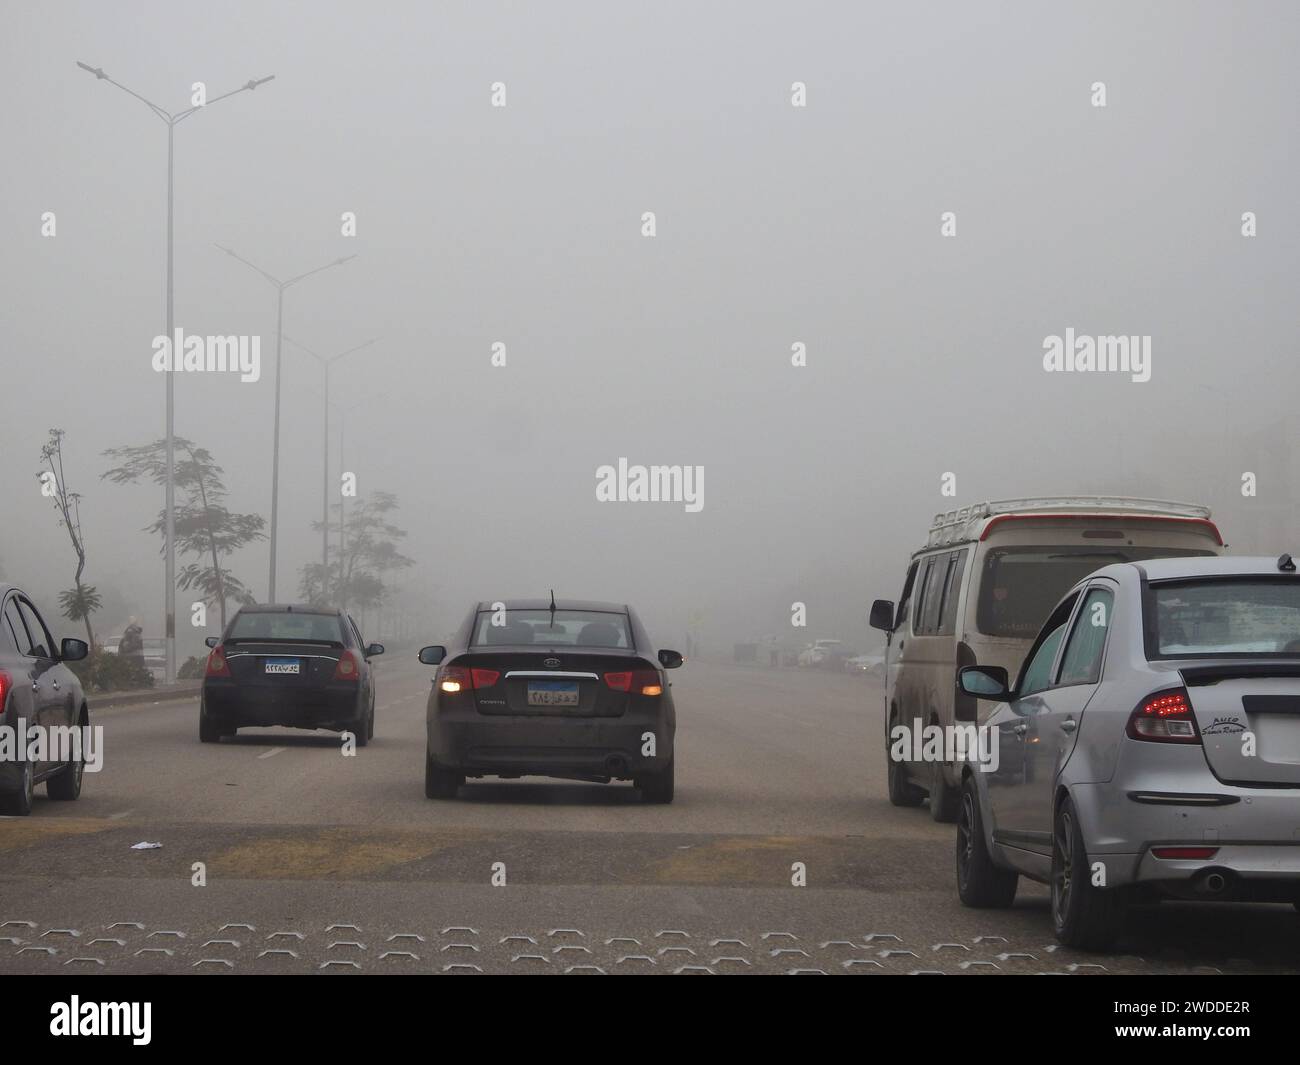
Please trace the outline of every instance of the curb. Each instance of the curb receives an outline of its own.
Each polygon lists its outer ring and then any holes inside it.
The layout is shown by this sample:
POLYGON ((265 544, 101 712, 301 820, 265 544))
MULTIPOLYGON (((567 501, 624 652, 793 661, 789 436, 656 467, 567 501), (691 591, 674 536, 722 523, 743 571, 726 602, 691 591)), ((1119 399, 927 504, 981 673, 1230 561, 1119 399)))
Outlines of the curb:
POLYGON ((171 701, 196 697, 201 694, 201 683, 195 683, 152 689, 144 689, 126 692, 111 692, 94 694, 87 697, 87 705, 92 711, 124 706, 171 701))

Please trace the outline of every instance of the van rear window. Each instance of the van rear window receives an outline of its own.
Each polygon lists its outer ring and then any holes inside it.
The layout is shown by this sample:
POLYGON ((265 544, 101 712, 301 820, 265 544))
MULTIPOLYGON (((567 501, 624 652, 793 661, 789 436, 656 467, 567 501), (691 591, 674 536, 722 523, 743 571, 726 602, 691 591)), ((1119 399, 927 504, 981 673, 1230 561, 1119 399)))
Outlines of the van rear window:
POLYGON ((1116 563, 1159 558, 1213 555, 1210 551, 1116 545, 1101 549, 1075 546, 1017 547, 990 550, 985 557, 977 608, 977 629, 988 636, 1032 639, 1038 632, 1050 611, 1069 588, 1095 570, 1116 563))

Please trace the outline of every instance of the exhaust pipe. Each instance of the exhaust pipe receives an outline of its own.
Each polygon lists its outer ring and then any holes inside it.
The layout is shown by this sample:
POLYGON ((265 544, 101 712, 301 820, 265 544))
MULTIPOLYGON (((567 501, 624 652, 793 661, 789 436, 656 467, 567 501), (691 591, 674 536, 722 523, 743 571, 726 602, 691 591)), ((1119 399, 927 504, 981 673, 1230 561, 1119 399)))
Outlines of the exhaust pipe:
POLYGON ((1198 875, 1193 884, 1195 891, 1200 895, 1207 897, 1213 897, 1223 894, 1229 887, 1228 877, 1222 872, 1211 870, 1198 875))
POLYGON ((627 776, 627 763, 624 757, 617 755, 611 755, 605 761, 605 769, 607 774, 612 778, 620 778, 627 776))

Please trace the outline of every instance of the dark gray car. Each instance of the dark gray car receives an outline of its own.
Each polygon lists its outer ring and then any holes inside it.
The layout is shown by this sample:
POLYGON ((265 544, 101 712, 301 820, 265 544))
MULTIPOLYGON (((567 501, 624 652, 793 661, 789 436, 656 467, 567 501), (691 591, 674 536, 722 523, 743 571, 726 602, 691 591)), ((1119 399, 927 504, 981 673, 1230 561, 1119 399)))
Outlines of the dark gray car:
POLYGON ((666 672, 683 664, 681 653, 655 649, 636 614, 625 604, 549 600, 481 601, 468 613, 449 646, 424 647, 418 657, 426 665, 439 665, 427 709, 426 796, 451 799, 467 777, 536 775, 600 782, 631 780, 648 802, 667 803, 673 800, 675 712, 666 672))
MULTIPOLYGON (((65 760, 30 758, 27 742, 19 742, 37 727, 49 737, 54 729, 67 730, 89 725, 88 709, 79 679, 64 663, 85 658, 89 648, 82 639, 63 639, 57 650, 47 626, 28 596, 12 585, 0 584, 0 726, 9 733, 0 762, 0 813, 23 816, 31 812, 35 784, 45 782, 50 799, 74 800, 80 796, 84 767, 84 748, 78 747, 79 755, 65 760)), ((54 754, 46 741, 45 754, 54 754)))

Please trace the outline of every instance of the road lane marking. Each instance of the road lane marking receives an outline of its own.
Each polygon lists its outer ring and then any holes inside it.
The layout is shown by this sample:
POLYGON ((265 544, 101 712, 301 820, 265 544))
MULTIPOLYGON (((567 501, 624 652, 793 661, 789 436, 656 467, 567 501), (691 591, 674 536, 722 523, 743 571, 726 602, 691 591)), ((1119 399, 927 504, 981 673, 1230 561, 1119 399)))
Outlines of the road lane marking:
POLYGON ((280 753, 287 749, 283 747, 275 747, 257 756, 259 760, 269 758, 279 753, 280 753))
POLYGON ((114 820, 122 819, 130 815, 134 811, 127 809, 129 810, 120 811, 109 815, 109 819, 114 820))

